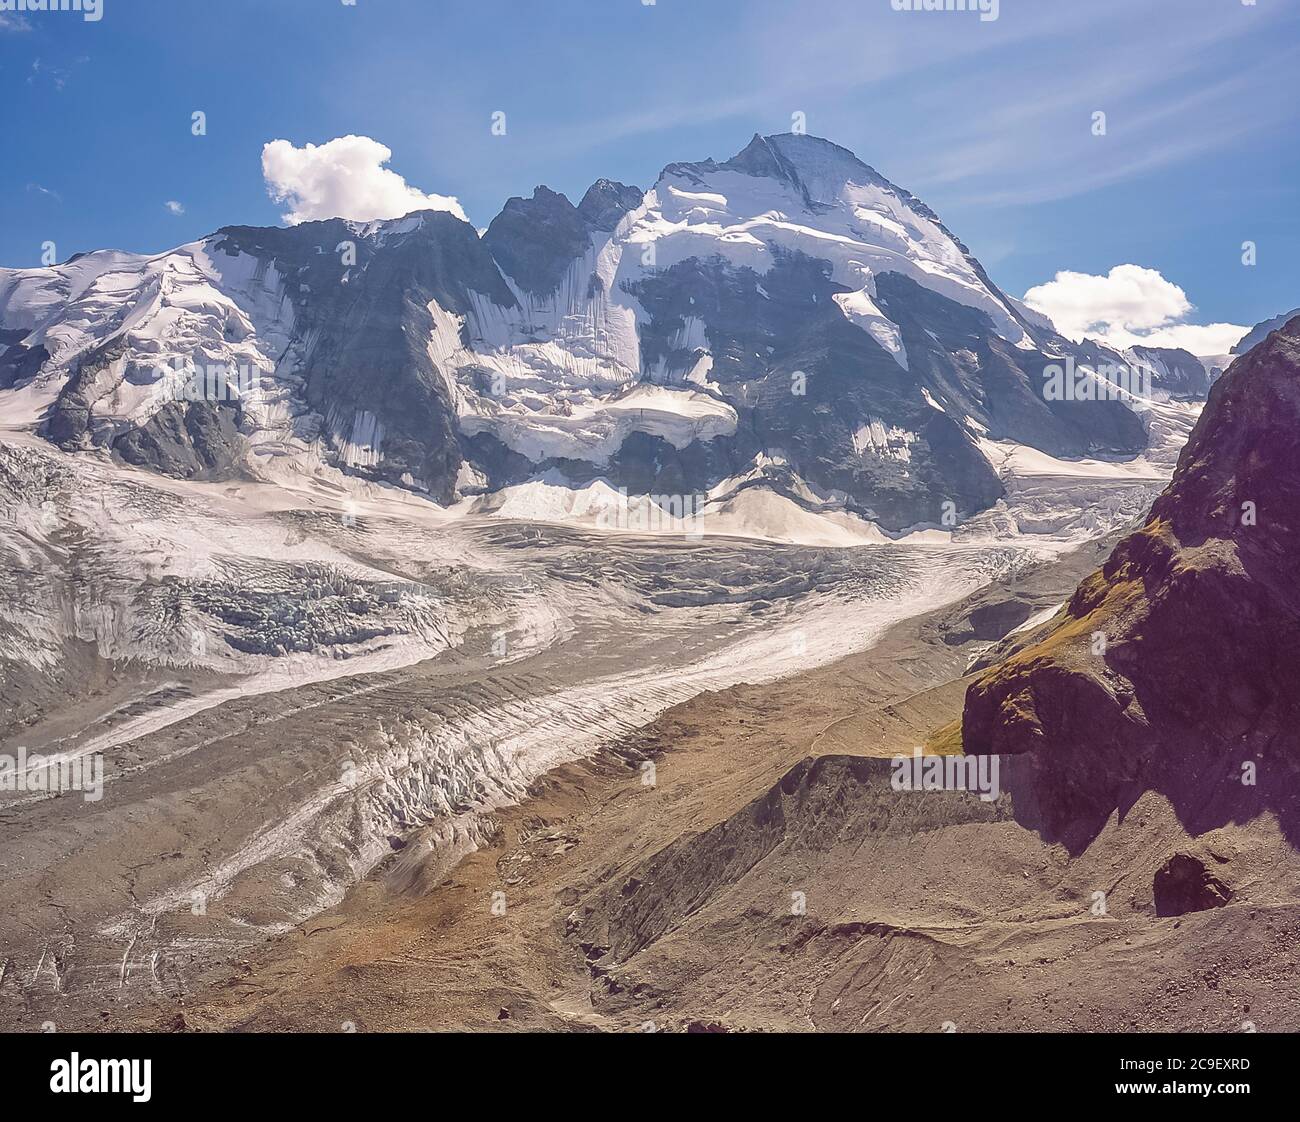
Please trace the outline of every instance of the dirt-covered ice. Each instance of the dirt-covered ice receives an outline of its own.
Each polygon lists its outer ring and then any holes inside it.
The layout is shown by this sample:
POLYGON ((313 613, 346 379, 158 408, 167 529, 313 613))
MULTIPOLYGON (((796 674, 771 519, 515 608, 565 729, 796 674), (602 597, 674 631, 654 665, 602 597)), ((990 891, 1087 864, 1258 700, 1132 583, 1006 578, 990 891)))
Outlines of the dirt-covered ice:
POLYGON ((519 801, 543 773, 618 740, 695 694, 795 675, 871 646, 889 626, 956 600, 1120 525, 1144 510, 1163 483, 1165 464, 1075 464, 1005 449, 1005 501, 966 525, 921 527, 896 541, 842 515, 738 479, 705 520, 651 534, 537 509, 537 491, 510 502, 442 508, 408 492, 358 483, 329 470, 271 482, 183 483, 124 467, 99 454, 65 455, 23 432, 0 439, 0 560, 5 578, 0 596, 0 753, 25 749, 67 759, 102 753, 105 785, 100 801, 28 791, 0 792, 0 940, 10 961, 0 998, 114 992, 119 998, 183 990, 206 965, 326 908, 395 850, 421 855, 422 868, 448 868, 493 832, 492 810, 519 801))

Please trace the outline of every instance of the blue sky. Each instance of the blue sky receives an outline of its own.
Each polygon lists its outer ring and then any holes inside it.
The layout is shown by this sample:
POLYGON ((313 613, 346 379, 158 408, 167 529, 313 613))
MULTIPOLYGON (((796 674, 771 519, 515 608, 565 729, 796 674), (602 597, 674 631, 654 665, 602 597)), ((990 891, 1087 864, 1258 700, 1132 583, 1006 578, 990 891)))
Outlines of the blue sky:
POLYGON ((648 186, 667 162, 732 155, 756 132, 788 132, 794 112, 805 113, 809 132, 835 140, 932 205, 1007 291, 1020 295, 1064 269, 1099 276, 1126 262, 1157 271, 1195 304, 1188 321, 1248 324, 1300 305, 1300 216, 1295 187, 1300 178, 1300 3, 1288 0, 1002 0, 994 22, 958 12, 896 12, 886 0, 393 0, 104 0, 103 19, 90 23, 74 12, 0 16, 0 185, 8 202, 0 219, 0 266, 34 266, 47 239, 61 255, 104 246, 156 252, 233 223, 277 224, 287 208, 269 199, 261 170, 261 148, 272 139, 319 143, 351 133, 371 137, 392 149, 391 168, 420 190, 456 196, 475 225, 486 226, 506 198, 544 182, 574 199, 599 175, 648 186), (207 136, 190 134, 194 110, 207 113, 207 136), (1246 240, 1259 246, 1256 266, 1240 263, 1246 240), (495 111, 507 113, 505 137, 489 128, 495 111), (1107 113, 1106 136, 1092 135, 1095 111, 1107 113))

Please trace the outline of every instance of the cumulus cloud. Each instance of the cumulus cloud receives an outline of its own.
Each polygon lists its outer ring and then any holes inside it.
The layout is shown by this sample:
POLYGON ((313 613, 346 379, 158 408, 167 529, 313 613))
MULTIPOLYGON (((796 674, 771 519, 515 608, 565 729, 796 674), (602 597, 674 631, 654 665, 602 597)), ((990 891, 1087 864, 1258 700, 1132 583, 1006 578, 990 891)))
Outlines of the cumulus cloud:
POLYGON ((1227 354, 1250 330, 1246 327, 1225 323, 1216 323, 1205 325, 1181 324, 1138 335, 1120 330, 1112 331, 1104 340, 1114 346, 1125 348, 1137 345, 1153 347, 1180 348, 1198 356, 1217 356, 1227 354))
POLYGON ((408 184, 402 176, 385 166, 393 155, 388 147, 369 137, 349 135, 318 145, 308 144, 300 148, 281 138, 263 146, 262 169, 271 199, 290 207, 283 217, 290 224, 335 217, 360 221, 397 218, 416 210, 446 210, 465 221, 465 214, 455 197, 427 194, 408 184))
POLYGON ((1023 303, 1052 319, 1062 333, 1075 340, 1115 328, 1131 331, 1158 328, 1180 319, 1193 309, 1182 288, 1165 279, 1157 270, 1126 264, 1114 266, 1105 277, 1069 271, 1058 272, 1052 281, 1029 289, 1023 303))
POLYGON ((1076 341, 1088 336, 1118 347, 1138 345, 1184 348, 1197 355, 1225 354, 1249 329, 1229 324, 1194 325, 1183 322, 1194 310, 1183 289, 1167 279, 1157 270, 1130 264, 1115 265, 1105 276, 1066 271, 1058 272, 1052 281, 1030 288, 1022 300, 1028 307, 1049 317, 1063 335, 1076 341))
POLYGON ((172 214, 178 216, 185 214, 185 207, 181 202, 174 200, 169 200, 164 203, 165 208, 172 214))

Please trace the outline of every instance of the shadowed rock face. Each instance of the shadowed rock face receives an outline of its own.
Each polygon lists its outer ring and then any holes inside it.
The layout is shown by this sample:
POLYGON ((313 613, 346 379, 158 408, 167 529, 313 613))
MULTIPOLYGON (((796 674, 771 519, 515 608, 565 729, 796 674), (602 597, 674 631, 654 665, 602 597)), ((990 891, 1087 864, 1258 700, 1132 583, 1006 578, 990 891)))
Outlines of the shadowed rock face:
POLYGON ((44 345, 26 346, 23 341, 28 333, 22 329, 0 329, 0 389, 8 388, 38 373, 49 355, 44 345))
POLYGON ((1293 844, 1300 840, 1300 585, 1300 324, 1299 317, 1269 337, 1217 383, 1166 492, 1157 500, 1144 527, 1122 541, 1102 568, 1082 583, 1047 636, 987 671, 967 691, 960 735, 966 752, 1010 754, 1008 783, 1022 821, 1076 851, 1086 847, 1114 811, 1124 812, 1148 789, 1166 794, 1189 831, 1197 833, 1272 810, 1293 844))
POLYGON ((642 203, 643 193, 639 188, 600 178, 587 190, 577 208, 579 215, 590 228, 603 231, 613 231, 623 216, 642 203))
POLYGON ((591 185, 576 208, 566 196, 541 185, 536 188, 531 198, 512 197, 488 227, 482 239, 504 273, 527 292, 540 297, 555 292, 570 266, 590 248, 592 231, 611 232, 626 213, 641 203, 642 191, 604 178, 591 185))
POLYGON ((573 259, 582 255, 589 245, 588 228, 581 215, 566 196, 539 185, 530 199, 515 197, 508 200, 503 210, 490 224, 483 239, 503 271, 527 292, 545 294, 555 291, 573 259))
POLYGON ((373 468, 353 465, 350 470, 395 483, 411 478, 439 500, 450 501, 462 459, 454 406, 446 382, 430 358, 427 343, 433 329, 430 301, 456 315, 466 315, 475 297, 505 308, 516 303, 483 243, 469 225, 444 212, 427 212, 407 217, 413 228, 403 235, 380 241, 358 238, 349 225, 338 220, 306 224, 286 230, 241 227, 223 229, 217 249, 232 255, 242 252, 274 264, 295 301, 297 333, 312 340, 302 367, 305 403, 325 420, 326 439, 334 444, 347 439, 352 417, 371 415, 384 433, 384 460, 373 468), (349 239, 357 246, 356 268, 342 264, 333 247, 349 239), (339 278, 351 273, 347 285, 339 278))
MULTIPOLYGON (((898 273, 883 273, 876 282, 880 305, 899 326, 908 351, 912 381, 926 381, 962 413, 981 419, 993 439, 1010 439, 1065 457, 1104 454, 1130 455, 1145 446, 1146 436, 1141 420, 1124 404, 1114 400, 1079 401, 1046 399, 1043 389, 1052 360, 1040 351, 1023 351, 1001 339, 981 312, 945 298, 898 273)), ((1082 360, 1100 364, 1115 359, 1088 341, 1075 349, 1082 360)), ((1058 339, 1056 344, 1070 347, 1066 341, 1058 339)))
POLYGON ((225 406, 204 402, 190 403, 168 403, 143 426, 131 430, 114 443, 114 451, 126 462, 154 469, 177 478, 204 479, 223 479, 235 474, 241 453, 238 430, 238 406, 225 406))
POLYGON ((1157 914, 1161 916, 1175 916, 1225 906, 1233 897, 1232 891, 1220 880, 1212 875, 1201 860, 1188 854, 1176 854, 1157 871, 1153 883, 1154 900, 1157 914))
MULTIPOLYGON (((695 360, 691 353, 672 349, 689 316, 703 321, 713 357, 711 375, 738 413, 737 436, 709 441, 715 475, 735 470, 760 452, 780 448, 816 485, 845 492, 865 515, 893 528, 941 519, 943 501, 951 499, 963 515, 991 505, 1003 492, 995 472, 951 416, 928 405, 916 372, 905 370, 865 332, 850 323, 832 297, 845 290, 832 281, 825 263, 800 254, 780 255, 767 274, 730 267, 720 259, 687 259, 630 288, 651 317, 642 335, 643 361, 647 367, 685 368, 695 360), (863 457, 855 446, 855 435, 871 420, 902 435, 885 456, 863 457), (792 378, 807 380, 802 394, 791 394, 792 378)), ((684 460, 670 449, 651 460, 661 471, 655 485, 671 489, 665 468, 684 460)), ((702 473, 685 463, 680 477, 696 486, 702 473)), ((959 306, 936 296, 954 315, 959 306)))
POLYGON ((1137 362, 1150 372, 1153 387, 1181 400, 1201 400, 1207 396, 1211 382, 1211 376, 1205 365, 1188 351, 1180 348, 1139 347, 1133 347, 1132 353, 1137 362))

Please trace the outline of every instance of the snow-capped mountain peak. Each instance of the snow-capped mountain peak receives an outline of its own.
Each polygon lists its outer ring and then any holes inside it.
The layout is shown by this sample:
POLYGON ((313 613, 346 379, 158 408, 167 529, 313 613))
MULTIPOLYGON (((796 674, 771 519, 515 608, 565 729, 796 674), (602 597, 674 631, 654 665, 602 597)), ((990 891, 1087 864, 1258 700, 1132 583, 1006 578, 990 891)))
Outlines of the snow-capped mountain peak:
POLYGON ((647 192, 602 178, 575 204, 545 186, 508 203, 482 234, 446 212, 419 212, 383 223, 309 222, 288 229, 232 227, 163 255, 91 253, 50 269, 0 271, 0 402, 10 422, 27 424, 67 450, 95 447, 166 474, 209 478, 317 465, 427 493, 443 504, 544 479, 581 489, 596 481, 632 492, 709 496, 771 459, 785 463, 794 502, 832 494, 836 506, 895 530, 987 508, 1003 491, 980 441, 1007 439, 1057 455, 1136 454, 1148 440, 1143 420, 1121 401, 1049 400, 1043 391, 1045 367, 1069 354, 1095 360, 1097 347, 1076 347, 1006 296, 928 207, 841 147, 816 137, 789 134, 755 138, 732 159, 670 164, 647 192))
POLYGON ((652 215, 687 235, 681 247, 664 246, 670 259, 694 252, 699 235, 714 238, 733 261, 764 271, 771 254, 781 248, 832 262, 836 279, 852 290, 841 298, 841 307, 906 368, 907 360, 897 325, 876 306, 874 276, 895 271, 946 297, 985 312, 1003 337, 1019 347, 1033 345, 1019 316, 961 244, 948 232, 931 209, 857 159, 850 151, 821 138, 795 133, 755 138, 729 161, 673 164, 666 168, 653 191, 652 215))

